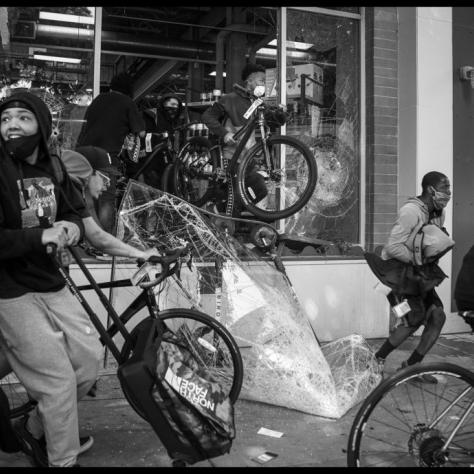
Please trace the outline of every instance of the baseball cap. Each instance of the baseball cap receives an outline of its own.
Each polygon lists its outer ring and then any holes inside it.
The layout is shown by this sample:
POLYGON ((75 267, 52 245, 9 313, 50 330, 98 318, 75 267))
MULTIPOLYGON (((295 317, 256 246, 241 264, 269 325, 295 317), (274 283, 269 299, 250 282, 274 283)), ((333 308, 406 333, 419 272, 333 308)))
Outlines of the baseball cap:
POLYGON ((77 183, 82 184, 94 171, 91 165, 84 155, 72 150, 63 150, 60 157, 65 166, 67 172, 71 178, 77 183))
POLYGON ((120 175, 119 171, 114 167, 112 166, 112 162, 109 153, 104 149, 99 147, 93 146, 81 146, 76 148, 76 152, 77 152, 84 156, 88 161, 94 170, 100 170, 115 175, 120 175))

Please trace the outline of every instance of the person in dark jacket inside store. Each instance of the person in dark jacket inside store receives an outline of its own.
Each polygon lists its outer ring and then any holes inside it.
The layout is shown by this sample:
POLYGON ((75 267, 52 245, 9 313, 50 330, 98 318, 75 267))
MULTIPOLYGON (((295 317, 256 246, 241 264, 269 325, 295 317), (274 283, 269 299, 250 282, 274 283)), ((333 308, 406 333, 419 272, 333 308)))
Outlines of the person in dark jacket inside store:
MULTIPOLYGON (((132 77, 126 73, 120 73, 111 80, 110 91, 99 94, 92 102, 88 108, 84 118, 86 121, 77 142, 77 147, 86 146, 95 146, 106 150, 111 158, 111 165, 117 172, 120 167, 119 157, 126 136, 130 134, 137 134, 141 137, 145 136, 145 126, 141 115, 135 103, 132 99, 132 77)), ((108 233, 113 233, 114 229, 116 210, 115 202, 117 173, 109 173, 110 186, 99 198, 98 216, 102 226, 108 233)))
MULTIPOLYGON (((179 151, 180 143, 179 132, 175 133, 177 128, 184 124, 184 119, 182 115, 183 111, 183 106, 180 98, 174 94, 166 94, 156 103, 156 107, 148 107, 143 110, 142 114, 145 124, 146 135, 140 151, 140 161, 133 167, 129 167, 132 172, 136 172, 139 168, 150 155, 152 149, 164 139, 168 139, 175 152, 179 151), (152 134, 161 134, 165 132, 168 134, 168 138, 164 138, 159 135, 152 134)), ((143 171, 142 176, 144 182, 149 185, 158 188, 162 188, 161 178, 169 160, 167 153, 158 153, 146 167, 143 171)))
POLYGON ((52 119, 49 109, 41 99, 28 92, 15 93, 0 103, 0 282, 0 345, 11 367, 32 398, 38 402, 36 409, 25 419, 20 419, 14 428, 25 452, 36 466, 76 466, 79 453, 91 446, 91 438, 80 442, 77 403, 88 391, 97 378, 102 352, 99 336, 81 305, 65 286, 65 282, 48 252, 48 246, 54 244, 60 252, 68 245, 75 245, 84 235, 83 218, 88 216, 83 199, 66 173, 60 173, 59 158, 53 159, 48 147, 52 126, 52 119))
MULTIPOLYGON (((242 71, 241 76, 244 87, 249 93, 246 93, 238 89, 222 96, 220 100, 204 111, 202 115, 202 120, 209 129, 210 133, 216 136, 223 144, 222 150, 224 158, 231 159, 237 147, 237 143, 232 136, 244 126, 248 119, 243 116, 252 103, 249 94, 258 97, 265 96, 265 68, 260 64, 248 63, 242 71)), ((247 182, 253 189, 255 196, 255 202, 261 202, 267 194, 265 178, 257 172, 251 172, 247 178, 247 182)), ((286 122, 286 112, 278 107, 270 110, 271 118, 281 126, 286 122)), ((244 151, 250 149, 255 143, 255 135, 253 134, 245 145, 244 151)), ((237 202, 234 207, 240 208, 237 202)))

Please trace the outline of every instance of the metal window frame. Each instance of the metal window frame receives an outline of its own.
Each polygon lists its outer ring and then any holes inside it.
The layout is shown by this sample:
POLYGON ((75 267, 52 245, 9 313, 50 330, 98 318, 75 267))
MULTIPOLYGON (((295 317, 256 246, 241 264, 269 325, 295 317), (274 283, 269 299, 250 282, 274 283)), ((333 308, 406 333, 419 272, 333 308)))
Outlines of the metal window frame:
MULTIPOLYGON (((359 199, 359 243, 364 249, 366 240, 365 236, 366 220, 366 113, 365 109, 366 95, 365 43, 365 16, 366 8, 362 6, 360 14, 357 14, 317 7, 280 7, 279 23, 278 28, 279 32, 277 44, 277 56, 280 67, 278 67, 278 78, 279 84, 286 84, 286 48, 287 26, 287 18, 288 10, 296 10, 314 13, 319 13, 331 16, 356 19, 360 21, 359 29, 360 65, 360 104, 359 108, 360 120, 359 151, 360 161, 359 180, 360 184, 359 199)), ((280 103, 286 103, 286 89, 280 86, 278 96, 280 103)), ((286 133, 286 128, 282 128, 282 133, 286 133)))
POLYGON ((101 61, 101 52, 102 30, 102 7, 95 7, 95 14, 94 37, 94 48, 93 52, 94 56, 93 85, 93 99, 100 93, 100 83, 101 61))

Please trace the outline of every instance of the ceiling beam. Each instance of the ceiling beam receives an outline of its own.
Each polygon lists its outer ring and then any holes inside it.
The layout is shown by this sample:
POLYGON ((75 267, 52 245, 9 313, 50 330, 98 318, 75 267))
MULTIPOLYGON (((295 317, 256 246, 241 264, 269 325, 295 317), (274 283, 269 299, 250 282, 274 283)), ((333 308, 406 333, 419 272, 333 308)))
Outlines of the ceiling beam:
MULTIPOLYGON (((135 101, 154 88, 157 84, 169 74, 179 65, 179 61, 175 60, 170 60, 163 64, 155 62, 149 70, 149 74, 146 74, 138 79, 134 85, 133 97, 135 101)), ((200 22, 204 23, 205 25, 216 26, 225 19, 225 7, 216 7, 200 18, 200 22)), ((203 28, 198 30, 198 38, 201 39, 212 30, 209 28, 203 28)), ((186 33, 181 36, 181 39, 193 40, 191 27, 186 33)))

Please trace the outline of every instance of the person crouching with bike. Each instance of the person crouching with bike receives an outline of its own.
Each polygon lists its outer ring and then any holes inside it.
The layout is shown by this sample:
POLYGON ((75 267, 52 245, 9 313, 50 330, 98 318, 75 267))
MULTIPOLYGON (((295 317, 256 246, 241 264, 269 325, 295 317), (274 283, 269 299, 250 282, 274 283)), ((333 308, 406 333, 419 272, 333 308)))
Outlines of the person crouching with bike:
POLYGON ((98 334, 81 305, 65 286, 65 282, 47 250, 52 243, 60 251, 67 246, 76 244, 84 234, 83 218, 88 215, 82 198, 66 172, 60 181, 47 145, 52 131, 52 119, 49 109, 43 101, 31 93, 21 91, 0 102, 0 282, 0 344, 10 365, 30 396, 38 402, 36 409, 13 427, 22 444, 24 451, 36 466, 68 467, 77 465, 77 457, 80 451, 78 412, 77 403, 88 391, 97 378, 102 352, 98 334))
POLYGON ((98 256, 96 250, 113 256, 147 260, 151 255, 159 255, 156 248, 141 250, 127 244, 104 230, 100 225, 99 220, 94 212, 94 200, 100 197, 101 193, 106 190, 109 183, 109 177, 101 172, 108 164, 107 152, 99 147, 85 147, 77 147, 77 151, 64 150, 61 155, 61 159, 70 177, 81 193, 86 204, 87 209, 91 215, 83 218, 85 246, 91 245, 94 250, 94 255, 98 256))
MULTIPOLYGON (((203 113, 201 118, 212 134, 216 135, 223 143, 222 151, 224 159, 230 160, 235 152, 237 143, 232 136, 248 121, 243 116, 252 103, 251 97, 261 97, 265 95, 265 68, 261 65, 249 62, 242 71, 241 78, 248 93, 246 94, 238 89, 222 96, 219 102, 216 102, 203 113)), ((262 201, 267 194, 265 178, 254 170, 247 179, 247 183, 253 190, 255 197, 255 203, 262 201)), ((286 120, 286 113, 281 109, 272 110, 273 120, 282 126, 286 120)), ((255 143, 255 135, 253 134, 245 145, 245 150, 250 149, 255 143)))

